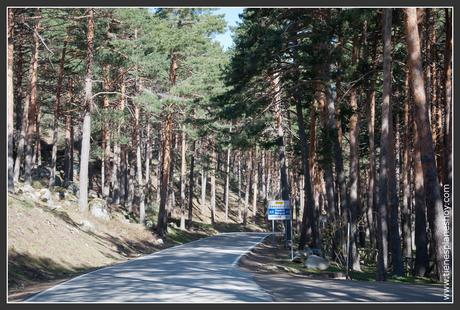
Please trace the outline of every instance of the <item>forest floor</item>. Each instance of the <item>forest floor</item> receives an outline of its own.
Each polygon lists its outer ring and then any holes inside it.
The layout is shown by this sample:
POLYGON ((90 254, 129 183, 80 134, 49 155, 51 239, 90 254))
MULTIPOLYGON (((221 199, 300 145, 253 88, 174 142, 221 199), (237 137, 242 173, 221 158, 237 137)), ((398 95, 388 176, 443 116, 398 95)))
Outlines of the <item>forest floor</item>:
MULTIPOLYGON (((223 232, 238 231, 264 231, 263 225, 250 224, 243 226, 235 221, 236 212, 232 212, 228 223, 223 222, 223 211, 219 204, 216 213, 217 220, 214 225, 205 220, 209 212, 207 204, 203 214, 197 201, 194 210, 194 215, 196 219, 189 230, 181 230, 177 228, 179 220, 173 216, 173 222, 168 227, 168 235, 161 239, 147 227, 139 224, 124 209, 110 207, 110 219, 104 221, 89 214, 83 216, 79 210, 77 197, 67 192, 62 200, 57 190, 53 194, 53 205, 29 196, 25 192, 8 195, 8 301, 20 301, 37 292, 79 275, 93 270, 122 262, 170 247, 223 232)), ((34 189, 40 191, 40 183, 33 182, 34 189)), ((235 201, 230 200, 230 208, 235 209, 235 201)), ((218 192, 223 190, 218 187, 218 192)))
POLYGON ((344 270, 334 263, 325 271, 308 270, 302 263, 294 263, 290 261, 290 250, 285 248, 279 236, 273 243, 271 236, 263 241, 240 259, 239 266, 245 271, 252 273, 257 284, 270 294, 276 302, 352 302, 373 301, 410 302, 443 301, 443 287, 438 283, 434 283, 430 279, 409 277, 403 278, 389 277, 387 282, 375 282, 375 270, 370 267, 365 266, 362 272, 351 272, 352 280, 346 280, 344 270))

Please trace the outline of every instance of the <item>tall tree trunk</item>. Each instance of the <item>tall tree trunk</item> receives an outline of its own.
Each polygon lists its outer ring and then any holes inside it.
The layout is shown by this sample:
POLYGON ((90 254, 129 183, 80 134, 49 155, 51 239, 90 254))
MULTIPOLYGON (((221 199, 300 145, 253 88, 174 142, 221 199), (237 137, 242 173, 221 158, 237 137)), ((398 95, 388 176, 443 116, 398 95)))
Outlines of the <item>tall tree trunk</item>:
POLYGON ((452 13, 448 14, 451 9, 447 8, 445 9, 446 23, 446 43, 444 61, 445 61, 444 72, 444 93, 445 119, 444 152, 443 156, 444 160, 443 161, 445 166, 444 171, 443 183, 452 186, 452 112, 452 13))
POLYGON ((84 212, 88 211, 88 168, 90 152, 91 119, 91 114, 93 102, 92 93, 93 65, 94 39, 94 9, 89 9, 87 25, 87 58, 85 84, 84 109, 84 113, 82 129, 81 156, 80 154, 80 193, 79 200, 80 210, 84 212))
MULTIPOLYGON (((353 270, 361 271, 358 251, 357 248, 357 235, 358 231, 357 222, 359 202, 358 190, 359 174, 359 126, 358 122, 359 116, 359 112, 357 98, 357 86, 352 86, 350 92, 350 106, 353 111, 353 113, 350 118, 350 169, 349 192, 349 198, 350 214, 347 216, 351 226, 352 235, 350 239, 349 258, 352 264, 353 270)), ((352 64, 356 65, 359 55, 359 45, 357 36, 356 35, 353 41, 352 64)))
POLYGON ((194 189, 194 177, 195 159, 196 141, 193 141, 191 153, 190 158, 190 164, 189 181, 189 185, 188 216, 188 227, 192 226, 193 209, 194 189))
POLYGON ((180 228, 181 230, 185 230, 185 213, 186 193, 185 195, 186 189, 186 169, 187 171, 186 162, 186 147, 187 149, 186 138, 185 127, 186 126, 182 125, 181 140, 181 160, 180 183, 180 228))
POLYGON ((207 172, 203 164, 201 176, 201 203, 200 208, 201 206, 201 212, 203 213, 205 209, 206 197, 207 176, 207 172))
POLYGON ((31 183, 32 160, 33 154, 33 144, 35 136, 36 127, 37 103, 37 89, 38 67, 38 62, 40 42, 39 35, 38 35, 40 28, 41 21, 39 17, 41 13, 37 7, 36 12, 37 19, 34 28, 34 46, 29 74, 29 86, 30 84, 29 93, 28 116, 26 142, 25 173, 24 177, 26 185, 31 183))
POLYGON ((428 116, 427 104, 425 94, 425 88, 423 76, 423 69, 421 57, 420 41, 419 37, 416 12, 416 8, 405 8, 406 18, 406 37, 409 55, 409 65, 412 89, 415 105, 415 118, 419 132, 423 173, 424 175, 424 185, 426 198, 427 208, 432 210, 434 217, 433 237, 435 246, 437 277, 444 280, 443 266, 444 258, 443 245, 443 241, 445 230, 444 224, 443 205, 441 198, 435 159, 433 143, 428 116))
MULTIPOLYGON (((68 186, 70 182, 73 182, 73 166, 74 140, 73 123, 72 112, 68 110, 66 114, 65 129, 65 145, 64 168, 64 182, 65 186, 68 186)), ((68 80, 67 91, 69 103, 73 103, 73 85, 72 80, 70 77, 68 80)))
POLYGON ((367 214, 367 221, 369 229, 370 244, 373 245, 375 244, 374 210, 376 205, 376 185, 375 187, 376 172, 375 165, 376 167, 375 144, 375 106, 376 102, 375 80, 374 76, 371 81, 370 85, 368 112, 368 123, 369 145, 369 165, 368 172, 369 170, 368 179, 368 199, 367 203, 368 207, 367 214))
POLYGON ((411 179, 410 172, 410 159, 409 155, 410 149, 409 130, 411 126, 409 122, 409 102, 410 98, 409 79, 409 71, 406 74, 404 90, 405 88, 404 111, 404 131, 403 154, 402 183, 403 197, 402 201, 401 220, 403 247, 403 256, 409 259, 412 255, 411 240, 411 212, 410 207, 411 203, 410 180, 411 179))
POLYGON ((160 236, 164 236, 166 232, 167 226, 168 212, 167 214, 166 206, 168 199, 168 189, 170 172, 171 158, 171 153, 173 134, 173 117, 172 113, 169 113, 166 118, 164 129, 164 136, 162 156, 162 162, 161 183, 160 202, 157 228, 157 232, 160 236))
POLYGON ((17 47, 18 52, 17 57, 17 63, 15 72, 16 74, 16 83, 14 89, 15 95, 17 136, 17 139, 15 143, 17 147, 16 150, 16 156, 14 164, 14 168, 13 179, 14 183, 18 182, 21 168, 21 163, 24 152, 27 123, 27 118, 29 102, 28 95, 24 96, 24 92, 22 84, 24 73, 23 67, 24 65, 24 38, 25 34, 22 30, 18 35, 18 43, 17 47))
MULTIPOLYGON (((119 119, 116 126, 116 139, 114 139, 114 154, 113 158, 112 181, 112 203, 119 204, 122 196, 122 192, 125 192, 121 188, 125 185, 122 181, 122 174, 123 172, 121 168, 122 164, 121 157, 121 148, 120 144, 121 132, 121 124, 119 119)), ((125 77, 126 73, 124 68, 121 68, 119 72, 120 74, 120 99, 118 109, 121 113, 124 111, 126 98, 125 93, 126 92, 125 77)))
POLYGON ((108 116, 109 110, 109 95, 106 93, 109 92, 111 87, 110 74, 111 65, 108 63, 103 64, 103 90, 105 93, 103 96, 103 119, 102 142, 102 152, 101 175, 101 181, 102 197, 108 197, 110 192, 109 176, 110 164, 109 158, 110 156, 110 133, 108 116))
POLYGON ((55 184, 56 164, 57 151, 58 129, 58 121, 60 116, 61 102, 60 104, 61 99, 62 85, 63 84, 65 60, 68 37, 66 37, 63 44, 62 52, 60 61, 58 78, 57 82, 56 91, 56 99, 54 109, 53 134, 53 139, 51 168, 51 172, 49 182, 49 186, 52 190, 55 184))
POLYGON ((210 182, 211 196, 210 200, 211 210, 211 221, 213 225, 215 224, 216 214, 216 171, 218 170, 217 165, 217 160, 216 147, 215 142, 211 140, 211 157, 210 161, 211 165, 210 174, 210 182))
POLYGON ((226 223, 228 221, 229 203, 229 191, 230 171, 230 164, 231 150, 230 145, 227 150, 226 163, 225 182, 225 186, 224 190, 225 192, 224 197, 225 211, 225 215, 224 219, 226 223))
POLYGON ((414 120, 414 138, 413 155, 414 174, 415 196, 415 240, 416 250, 414 276, 426 276, 428 269, 429 262, 428 251, 427 229, 426 224, 426 210, 425 193, 423 181, 423 171, 420 152, 421 145, 420 144, 420 139, 417 128, 416 122, 414 120))
POLYGON ((159 124, 157 142, 158 147, 157 158, 157 163, 156 184, 156 196, 155 200, 157 205, 159 205, 160 201, 161 185, 160 187, 161 182, 162 160, 162 131, 161 124, 159 124))
POLYGON ((250 192, 252 180, 252 151, 251 149, 248 153, 246 174, 246 183, 245 196, 243 214, 243 225, 246 226, 247 224, 248 217, 249 203, 250 192))
POLYGON ((391 85, 391 38, 392 16, 392 9, 384 9, 383 42, 384 40, 383 72, 384 76, 383 87, 382 118, 381 140, 379 188, 378 217, 378 231, 377 236, 378 254, 377 281, 386 281, 386 270, 388 266, 388 251, 387 238, 388 232, 387 215, 388 193, 388 178, 389 160, 390 144, 389 127, 391 126, 390 119, 391 108, 390 107, 391 85))
POLYGON ((14 12, 12 8, 8 8, 8 55, 7 84, 8 84, 7 91, 7 99, 8 103, 7 107, 8 111, 7 121, 8 127, 8 192, 14 192, 14 171, 13 148, 13 139, 14 127, 13 123, 14 113, 14 91, 13 82, 14 46, 13 42, 14 30, 14 12))
POLYGON ((259 168, 258 170, 259 152, 257 145, 255 148, 255 153, 253 159, 253 165, 252 163, 254 177, 253 178, 252 187, 253 191, 252 204, 252 215, 254 223, 256 221, 257 209, 258 188, 259 168))
POLYGON ((390 209, 389 240, 390 239, 393 273, 398 276, 404 276, 404 270, 401 246, 401 238, 398 221, 399 217, 399 200, 398 196, 396 172, 395 157, 395 138, 393 122, 393 115, 391 102, 390 100, 389 109, 389 134, 388 173, 388 193, 390 201, 389 205, 390 209))
POLYGON ((140 117, 140 113, 141 113, 139 104, 135 104, 135 128, 136 132, 135 133, 136 137, 135 141, 136 155, 136 185, 136 191, 139 209, 139 220, 140 224, 144 224, 145 218, 145 196, 143 176, 142 169, 141 142, 140 117))
POLYGON ((240 154, 238 156, 238 169, 237 173, 238 183, 238 222, 241 222, 242 220, 242 216, 241 207, 242 203, 241 190, 242 180, 241 171, 242 169, 241 164, 241 160, 242 154, 240 151, 240 154))
POLYGON ((145 164, 145 171, 144 192, 144 196, 145 196, 149 197, 146 202, 150 203, 151 186, 151 165, 150 165, 152 158, 152 151, 151 130, 151 123, 149 120, 150 117, 147 113, 146 118, 146 123, 147 121, 146 129, 145 146, 146 152, 145 157, 146 155, 145 164))
MULTIPOLYGON (((295 97, 297 120, 301 145, 301 155, 303 178, 303 195, 301 195, 303 199, 303 206, 302 223, 300 231, 299 249, 303 249, 308 241, 308 238, 311 237, 311 247, 318 247, 319 241, 319 237, 316 224, 317 223, 314 212, 315 202, 312 189, 310 169, 309 159, 310 159, 309 147, 306 133, 301 100, 297 94, 295 97), (310 230, 311 236, 307 235, 310 230)), ((314 139, 312 136, 313 132, 310 130, 310 139, 314 139)))
MULTIPOLYGON (((282 117, 281 104, 281 89, 280 85, 279 76, 275 75, 271 80, 274 93, 274 106, 275 118, 277 134, 277 140, 279 155, 280 181, 281 198, 285 201, 290 201, 290 189, 288 177, 287 164, 284 137, 283 121, 282 117)), ((286 236, 286 241, 291 242, 290 227, 290 221, 286 220, 285 230, 286 236)))

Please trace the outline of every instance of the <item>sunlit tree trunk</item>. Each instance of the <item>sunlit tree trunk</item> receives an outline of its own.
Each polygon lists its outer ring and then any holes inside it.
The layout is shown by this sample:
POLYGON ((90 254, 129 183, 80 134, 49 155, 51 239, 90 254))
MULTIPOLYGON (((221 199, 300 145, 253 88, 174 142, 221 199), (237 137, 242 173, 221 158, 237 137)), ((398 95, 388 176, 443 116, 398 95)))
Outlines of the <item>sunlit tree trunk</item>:
POLYGON ((258 170, 259 154, 259 150, 257 146, 255 148, 255 152, 252 165, 253 169, 253 173, 254 175, 252 185, 253 193, 252 200, 253 198, 252 205, 252 213, 254 223, 256 220, 257 208, 258 188, 259 168, 258 170))
POLYGON ((411 177, 410 174, 410 159, 409 155, 410 149, 409 141, 410 143, 409 130, 411 127, 409 120, 409 102, 410 98, 409 79, 409 74, 407 71, 405 81, 404 118, 403 156, 402 175, 402 188, 403 194, 401 214, 401 222, 403 246, 403 256, 407 258, 412 256, 411 237, 411 202, 412 198, 410 190, 410 181, 411 177))
POLYGON ((187 149, 186 138, 185 127, 183 124, 182 128, 181 137, 181 159, 180 182, 180 228, 181 230, 185 230, 185 211, 186 195, 185 193, 186 189, 186 169, 187 171, 186 162, 186 147, 187 149))
POLYGON ((414 168, 415 204, 415 241, 416 249, 414 274, 417 276, 425 276, 428 270, 429 259, 428 254, 428 246, 426 220, 426 207, 423 175, 423 171, 420 152, 420 140, 417 128, 416 121, 413 122, 414 130, 413 162, 414 168))
POLYGON ((166 121, 164 127, 164 138, 162 156, 162 164, 161 181, 160 204, 158 217, 157 232, 160 236, 164 236, 166 232, 167 226, 167 222, 168 214, 166 209, 166 205, 168 200, 168 189, 170 172, 171 158, 171 152, 172 144, 171 146, 173 131, 173 117, 170 112, 167 116, 166 121))
POLYGON ((109 107, 109 95, 106 93, 109 92, 111 87, 110 74, 111 65, 107 63, 103 65, 103 90, 105 93, 103 96, 103 119, 102 142, 102 152, 101 175, 101 179, 102 197, 109 197, 110 187, 109 181, 110 159, 109 161, 110 153, 110 135, 108 119, 109 107))
MULTIPOLYGON (((359 116, 359 112, 357 98, 357 87, 352 85, 350 92, 350 106, 353 111, 351 116, 349 125, 350 129, 350 169, 349 192, 349 198, 350 200, 349 205, 350 209, 349 220, 351 224, 351 231, 354 232, 350 239, 350 246, 349 253, 351 254, 349 257, 353 270, 361 271, 358 251, 357 250, 357 221, 359 201, 358 189, 359 175, 359 126, 358 122, 359 116)), ((353 41, 352 64, 356 64, 359 54, 359 44, 356 36, 353 41)))
POLYGON ((194 189, 195 183, 194 178, 195 158, 196 145, 196 141, 193 141, 190 159, 189 184, 188 211, 188 227, 192 226, 193 209, 194 189))
POLYGON ((66 37, 63 44, 62 52, 60 61, 58 78, 57 82, 56 91, 56 99, 54 107, 53 133, 53 144, 52 149, 51 172, 49 182, 49 187, 53 188, 55 183, 56 165, 57 150, 58 130, 58 126, 60 114, 61 104, 61 97, 62 87, 64 75, 64 70, 66 51, 68 37, 66 37))
MULTIPOLYGON (((28 98, 29 102, 28 107, 28 116, 26 140, 25 161, 25 170, 24 179, 26 184, 31 184, 31 176, 33 156, 33 144, 35 139, 36 129, 37 103, 37 90, 38 68, 38 62, 40 42, 38 34, 40 27, 40 18, 37 18, 35 22, 33 39, 34 37, 34 46, 29 73, 29 94, 28 98)), ((36 15, 40 17, 40 9, 36 8, 36 15)))
POLYGON ((16 121, 17 135, 17 139, 14 144, 16 145, 16 156, 14 164, 14 170, 13 179, 14 183, 18 182, 21 169, 21 163, 23 159, 26 135, 27 123, 27 118, 29 102, 29 93, 24 97, 25 92, 22 85, 23 78, 25 73, 23 69, 24 65, 24 53, 25 55, 24 39, 25 33, 21 30, 17 37, 18 42, 16 50, 17 50, 17 59, 16 70, 13 72, 16 73, 16 83, 14 88, 15 96, 16 121))
POLYGON ((437 277, 443 280, 443 264, 444 260, 443 249, 444 228, 443 221, 443 207, 437 173, 433 143, 428 114, 423 75, 423 69, 421 57, 420 41, 419 37, 416 12, 416 8, 405 8, 406 18, 406 37, 409 55, 409 66, 412 89, 415 105, 415 119, 419 130, 420 146, 424 179, 424 184, 427 207, 433 212, 434 218, 434 226, 432 230, 435 248, 437 277))
POLYGON ((216 171, 218 170, 217 165, 217 160, 216 147, 217 147, 213 141, 212 141, 210 146, 211 148, 211 156, 210 161, 211 165, 210 174, 210 185, 211 195, 210 199, 211 211, 211 220, 212 224, 215 224, 216 214, 216 171))
MULTIPOLYGON (((65 128, 65 145, 64 168, 64 184, 67 186, 71 182, 73 182, 73 174, 74 152, 74 138, 73 121, 72 112, 68 111, 66 115, 65 128)), ((73 103, 73 83, 71 77, 68 80, 67 90, 69 103, 73 103)))
POLYGON ((13 123, 14 113, 14 91, 13 82, 14 46, 13 42, 14 30, 14 12, 12 8, 8 8, 8 55, 7 84, 8 84, 7 91, 7 105, 8 113, 7 117, 8 139, 8 192, 14 192, 14 171, 13 148, 13 137, 14 127, 13 123))
POLYGON ((82 138, 80 158, 80 193, 79 200, 80 210, 85 213, 88 209, 88 168, 90 152, 91 119, 91 114, 93 102, 92 93, 93 65, 94 39, 94 9, 89 9, 87 25, 87 58, 85 83, 84 92, 84 113, 82 129, 82 138))
POLYGON ((378 218, 378 227, 377 238, 378 254, 377 277, 377 281, 385 281, 387 277, 386 272, 388 265, 388 246, 387 242, 388 228, 387 216, 388 194, 388 186, 389 152, 391 152, 389 144, 390 142, 389 127, 393 125, 390 122, 390 117, 391 109, 390 105, 391 87, 391 38, 392 16, 392 9, 384 9, 383 42, 384 40, 383 73, 384 77, 383 86, 382 118, 381 137, 380 166, 379 187, 378 218))
POLYGON ((445 10, 446 22, 446 43, 444 61, 445 61, 444 72, 444 87, 445 125, 443 163, 444 161, 443 183, 446 184, 452 185, 452 14, 449 14, 450 9, 446 8, 445 10))
POLYGON ((229 189, 230 177, 230 166, 231 148, 229 147, 228 146, 226 158, 225 173, 225 184, 224 193, 225 214, 224 219, 226 223, 228 221, 229 205, 229 193, 230 187, 229 189))

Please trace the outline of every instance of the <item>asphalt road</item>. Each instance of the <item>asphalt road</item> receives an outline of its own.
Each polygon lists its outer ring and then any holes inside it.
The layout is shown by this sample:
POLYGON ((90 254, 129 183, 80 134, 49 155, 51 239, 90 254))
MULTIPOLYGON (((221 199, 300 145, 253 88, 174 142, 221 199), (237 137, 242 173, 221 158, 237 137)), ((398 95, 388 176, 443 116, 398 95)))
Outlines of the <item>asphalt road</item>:
POLYGON ((275 302, 312 302, 316 303, 331 302, 348 302, 352 303, 369 302, 432 302, 438 303, 447 302, 443 297, 443 287, 439 285, 406 284, 400 283, 354 281, 334 279, 314 279, 295 275, 278 273, 274 274, 268 273, 254 273, 254 279, 258 285, 269 292, 275 302))
POLYGON ((77 277, 31 297, 25 302, 180 302, 188 303, 193 302, 207 303, 224 302, 270 302, 273 298, 254 282, 251 274, 243 271, 236 266, 239 257, 263 240, 269 234, 265 233, 231 233, 218 235, 160 251, 128 262, 97 270, 77 277))

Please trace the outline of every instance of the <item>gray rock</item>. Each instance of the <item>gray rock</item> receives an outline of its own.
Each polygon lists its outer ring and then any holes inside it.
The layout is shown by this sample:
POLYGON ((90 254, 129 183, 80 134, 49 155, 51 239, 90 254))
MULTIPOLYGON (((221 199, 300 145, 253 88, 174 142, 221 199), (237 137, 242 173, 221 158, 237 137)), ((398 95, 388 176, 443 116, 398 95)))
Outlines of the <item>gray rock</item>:
POLYGON ((63 185, 63 180, 60 175, 56 175, 55 178, 54 184, 55 186, 59 186, 59 187, 63 185))
POLYGON ((154 242, 155 245, 160 246, 164 244, 163 239, 159 238, 161 239, 156 239, 154 242))
POLYGON ((304 264, 306 268, 310 269, 325 270, 329 267, 329 261, 326 259, 322 257, 312 254, 310 255, 309 255, 304 264))
POLYGON ((37 168, 32 170, 32 177, 36 179, 38 178, 39 179, 49 178, 51 174, 51 172, 49 168, 44 166, 38 166, 37 168))
POLYGON ((302 263, 304 259, 304 255, 303 257, 302 253, 298 252, 297 251, 294 255, 294 257, 292 261, 293 262, 298 263, 302 263))
POLYGON ((106 207, 106 203, 105 201, 101 199, 95 198, 89 202, 89 208, 92 215, 97 218, 106 221, 110 220, 110 216, 108 211, 106 207))
POLYGON ((74 195, 77 195, 78 191, 79 193, 79 188, 75 183, 71 182, 67 185, 67 189, 71 191, 74 195))
POLYGON ((98 198, 98 196, 97 192, 93 191, 95 190, 90 190, 88 193, 88 197, 91 198, 98 198))
POLYGON ((83 220, 81 224, 80 225, 81 230, 82 230, 87 232, 94 231, 94 227, 92 223, 91 222, 87 220, 83 220))
POLYGON ((47 202, 52 200, 52 196, 50 191, 48 189, 44 188, 42 189, 41 189, 39 193, 40 197, 40 200, 44 202, 47 202))
POLYGON ((304 254, 307 258, 310 254, 311 255, 323 256, 321 249, 316 248, 312 248, 306 247, 304 251, 304 254))

